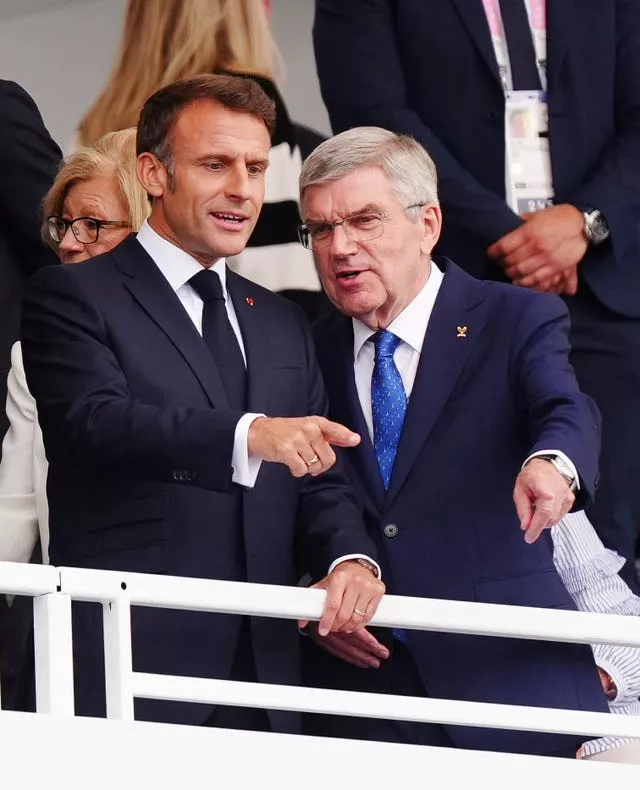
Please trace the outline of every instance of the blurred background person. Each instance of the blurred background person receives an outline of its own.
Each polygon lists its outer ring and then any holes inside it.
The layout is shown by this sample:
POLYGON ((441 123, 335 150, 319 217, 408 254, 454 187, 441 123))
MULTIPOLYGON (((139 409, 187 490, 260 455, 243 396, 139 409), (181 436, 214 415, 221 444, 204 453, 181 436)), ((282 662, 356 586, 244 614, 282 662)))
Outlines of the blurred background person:
MULTIPOLYGON (((65 161, 44 200, 43 238, 63 263, 78 263, 113 248, 131 232, 138 230, 148 213, 150 205, 136 174, 135 128, 105 135, 92 146, 81 148, 65 161)), ((20 345, 17 341, 11 351, 12 365, 9 373, 6 411, 10 424, 3 443, 0 467, 0 561, 27 562, 33 557, 39 536, 43 562, 48 562, 48 512, 46 494, 47 462, 35 402, 27 387, 20 345)), ((12 627, 3 640, 2 655, 12 659, 4 674, 3 706, 29 708, 32 701, 32 651, 28 641, 31 630, 31 599, 17 599, 7 616, 12 627)))
MULTIPOLYGON (((29 95, 15 82, 0 80, 0 404, 5 402, 12 344, 17 340, 19 333, 21 299, 24 284, 32 272, 45 265, 56 261, 54 254, 41 241, 39 232, 42 199, 52 183, 61 157, 61 152, 47 130, 37 107, 29 95)), ((32 601, 27 598, 16 598, 9 609, 6 596, 0 596, 0 668, 3 707, 9 708, 15 705, 23 652, 32 610, 32 601)), ((8 416, 0 408, 0 441, 8 428, 8 416)), ((37 548, 33 559, 38 561, 40 556, 37 548)))
POLYGON ((135 125, 145 100, 158 89, 174 81, 204 73, 232 73, 254 78, 276 104, 276 127, 272 140, 264 206, 260 218, 246 249, 227 262, 234 271, 297 302, 313 320, 326 306, 311 255, 297 243, 297 226, 300 222, 298 204, 298 182, 302 159, 323 139, 316 132, 292 122, 275 81, 278 52, 269 27, 269 0, 128 0, 123 35, 115 65, 106 86, 80 123, 78 135, 80 144, 90 144, 106 132, 135 125))

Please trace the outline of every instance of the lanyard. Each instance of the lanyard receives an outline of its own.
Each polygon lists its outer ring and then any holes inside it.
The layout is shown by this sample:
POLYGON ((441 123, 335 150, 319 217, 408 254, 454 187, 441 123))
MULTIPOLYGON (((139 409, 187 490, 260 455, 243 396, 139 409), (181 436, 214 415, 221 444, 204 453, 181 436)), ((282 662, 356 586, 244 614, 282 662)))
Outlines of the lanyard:
MULTIPOLYGON (((486 15, 502 82, 505 92, 511 91, 513 87, 510 60, 500 7, 499 0, 482 0, 486 15)), ((547 84, 546 75, 547 45, 546 18, 546 0, 522 0, 525 4, 532 33, 537 66, 543 91, 546 91, 547 84)))

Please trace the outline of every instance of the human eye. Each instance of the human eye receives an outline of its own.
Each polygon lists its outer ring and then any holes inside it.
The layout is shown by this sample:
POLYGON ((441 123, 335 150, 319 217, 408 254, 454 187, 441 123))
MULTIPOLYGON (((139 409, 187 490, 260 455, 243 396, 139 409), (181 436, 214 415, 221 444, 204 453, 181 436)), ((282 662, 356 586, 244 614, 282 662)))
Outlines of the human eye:
POLYGON ((100 226, 102 224, 100 220, 90 217, 81 218, 81 221, 77 224, 80 224, 84 230, 90 233, 94 233, 100 226))
POLYGON ((380 221, 381 217, 379 213, 369 213, 359 214, 349 218, 349 222, 352 226, 359 227, 367 227, 375 224, 380 221))
POLYGON ((316 222, 314 223, 307 223, 309 233, 312 237, 316 239, 325 237, 331 233, 331 224, 327 222, 316 222))
POLYGON ((247 169, 249 175, 254 176, 259 176, 264 173, 266 168, 264 164, 260 163, 250 164, 247 169))
POLYGON ((221 161, 217 160, 211 160, 204 163, 205 168, 210 171, 215 171, 213 172, 219 171, 223 169, 224 165, 221 161))

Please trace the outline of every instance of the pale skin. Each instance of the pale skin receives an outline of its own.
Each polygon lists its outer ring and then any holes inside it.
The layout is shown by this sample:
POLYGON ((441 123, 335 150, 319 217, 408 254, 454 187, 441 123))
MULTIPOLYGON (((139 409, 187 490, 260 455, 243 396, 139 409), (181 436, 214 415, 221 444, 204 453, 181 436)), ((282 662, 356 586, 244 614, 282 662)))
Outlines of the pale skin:
MULTIPOLYGON (((160 235, 195 258, 203 267, 208 268, 223 258, 239 254, 244 249, 257 221, 264 199, 265 180, 270 148, 270 136, 263 121, 252 115, 231 110, 209 100, 199 100, 180 111, 171 134, 171 170, 152 153, 142 153, 138 159, 138 177, 153 200, 149 224, 160 235)), ((360 437, 345 427, 317 415, 299 418, 258 418, 251 424, 248 435, 249 455, 264 461, 285 464, 296 478, 308 474, 316 476, 332 467, 336 460, 332 446, 352 447, 358 444, 360 437)), ((372 572, 355 561, 350 560, 342 563, 316 586, 327 591, 326 601, 319 627, 321 632, 359 628, 367 624, 374 614, 385 588, 372 572), (354 609, 365 612, 364 616, 357 614, 354 609)))
MULTIPOLYGON (((382 236, 372 240, 356 242, 346 234, 343 225, 336 226, 329 245, 313 251, 319 275, 328 297, 341 312, 358 319, 373 330, 385 329, 418 294, 427 281, 431 270, 431 253, 440 235, 442 218, 439 206, 432 204, 407 211, 398 199, 386 174, 377 167, 360 167, 340 179, 308 187, 303 193, 301 205, 304 222, 334 222, 361 213, 376 211, 387 215, 382 236)), ((574 498, 566 481, 553 465, 543 459, 532 459, 516 478, 513 496, 525 541, 533 544, 543 531, 558 522, 571 508, 574 498)), ((342 633, 325 637, 312 631, 312 638, 331 653, 361 668, 376 667, 389 656, 388 649, 364 628, 349 632, 344 628, 342 633)))
POLYGON ((78 263, 113 249, 118 244, 133 230, 129 225, 129 210, 119 190, 115 175, 104 175, 76 183, 68 189, 63 204, 61 216, 68 221, 81 217, 91 217, 99 220, 120 221, 125 223, 125 227, 101 227, 96 242, 86 244, 78 241, 69 226, 58 246, 58 254, 62 263, 78 263))
POLYGON ((584 217, 578 209, 568 204, 560 204, 540 211, 523 215, 524 224, 501 238, 487 250, 487 254, 503 266, 507 275, 513 283, 520 286, 553 293, 573 295, 578 291, 578 266, 586 253, 588 244, 584 231, 584 217))

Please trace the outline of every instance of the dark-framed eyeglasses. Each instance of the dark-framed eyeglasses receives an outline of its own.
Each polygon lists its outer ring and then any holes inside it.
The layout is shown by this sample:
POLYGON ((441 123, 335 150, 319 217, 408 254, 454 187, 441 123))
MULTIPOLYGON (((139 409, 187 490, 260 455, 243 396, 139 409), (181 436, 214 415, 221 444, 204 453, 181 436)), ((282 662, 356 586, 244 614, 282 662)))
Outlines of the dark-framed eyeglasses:
MULTIPOLYGON (((372 211, 364 211, 344 218, 334 222, 327 221, 309 222, 298 227, 298 237, 301 244, 308 249, 315 250, 328 247, 331 243, 336 226, 343 226, 345 234, 350 240, 357 242, 371 241, 381 236, 384 230, 384 222, 390 219, 390 215, 384 212, 372 211)), ((402 208, 406 210, 423 207, 426 203, 416 203, 402 208)))
POLYGON ((104 227, 130 227, 130 223, 126 221, 103 220, 92 217, 80 217, 69 220, 56 216, 49 216, 47 220, 48 231, 51 238, 57 244, 61 243, 69 228, 71 228, 74 236, 78 242, 85 244, 90 244, 95 242, 99 239, 100 230, 104 227))

